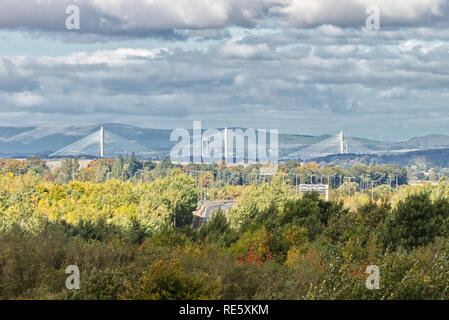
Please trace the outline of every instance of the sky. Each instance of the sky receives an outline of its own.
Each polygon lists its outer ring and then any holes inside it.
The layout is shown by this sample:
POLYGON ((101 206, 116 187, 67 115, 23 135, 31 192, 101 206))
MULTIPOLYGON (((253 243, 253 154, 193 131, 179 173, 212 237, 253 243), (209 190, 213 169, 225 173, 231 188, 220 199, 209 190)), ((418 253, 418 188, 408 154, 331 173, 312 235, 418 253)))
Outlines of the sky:
POLYGON ((0 8, 0 126, 57 125, 73 125, 114 122, 153 128, 191 128, 193 120, 202 121, 203 127, 247 127, 265 129, 279 129, 281 133, 292 133, 316 135, 337 133, 341 129, 347 135, 384 140, 394 140, 435 133, 449 134, 449 0, 113 0, 1 0, 0 8), (71 12, 65 10, 72 5, 79 7, 80 29, 67 29, 66 20, 73 22, 71 12), (379 8, 379 28, 370 28, 366 23, 373 12, 367 10, 368 5, 379 8))

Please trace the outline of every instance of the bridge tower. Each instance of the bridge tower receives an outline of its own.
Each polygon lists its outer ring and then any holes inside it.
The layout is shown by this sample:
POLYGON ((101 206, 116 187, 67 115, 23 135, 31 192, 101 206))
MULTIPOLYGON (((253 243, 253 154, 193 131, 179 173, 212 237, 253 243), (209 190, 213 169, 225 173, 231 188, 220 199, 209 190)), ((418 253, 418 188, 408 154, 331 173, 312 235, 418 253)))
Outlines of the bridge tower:
POLYGON ((340 154, 344 154, 345 153, 344 142, 344 137, 342 129, 339 135, 340 152, 340 154))
POLYGON ((224 133, 224 154, 225 164, 228 158, 228 130, 227 126, 225 126, 224 133))
POLYGON ((104 127, 101 127, 100 132, 100 158, 104 158, 104 127))

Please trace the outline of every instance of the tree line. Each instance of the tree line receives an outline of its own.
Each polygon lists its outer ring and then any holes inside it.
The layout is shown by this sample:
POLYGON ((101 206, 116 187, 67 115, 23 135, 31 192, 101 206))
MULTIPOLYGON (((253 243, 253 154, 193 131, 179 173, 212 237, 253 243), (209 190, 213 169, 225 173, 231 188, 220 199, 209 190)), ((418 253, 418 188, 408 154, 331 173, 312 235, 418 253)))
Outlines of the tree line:
MULTIPOLYGON (((120 156, 116 159, 101 159, 91 161, 86 169, 80 167, 78 158, 62 159, 60 167, 52 170, 48 168, 45 161, 35 157, 31 157, 25 160, 0 160, 0 172, 10 172, 16 175, 20 175, 30 171, 40 174, 50 181, 55 181, 60 184, 72 181, 90 181, 99 183, 112 179, 117 179, 123 181, 133 181, 150 182, 169 175, 173 168, 177 168, 196 179, 198 185, 204 188, 220 188, 226 186, 240 186, 258 184, 271 181, 272 177, 261 173, 262 164, 227 166, 223 164, 188 164, 184 165, 172 163, 168 157, 161 161, 141 160, 132 155, 124 157, 120 156)), ((354 165, 346 169, 332 165, 321 167, 316 162, 304 163, 296 161, 279 163, 277 173, 281 175, 286 182, 293 186, 301 184, 328 184, 332 189, 336 189, 343 185, 350 184, 355 184, 357 190, 368 189, 384 185, 395 187, 408 183, 407 169, 394 165, 354 165)))
POLYGON ((345 195, 339 200, 325 201, 315 193, 297 194, 282 174, 275 175, 270 181, 240 187, 240 192, 235 195, 236 204, 228 213, 216 212, 208 223, 196 231, 191 228, 192 216, 201 193, 195 178, 176 166, 168 174, 149 182, 114 179, 98 182, 76 180, 65 183, 47 180, 40 174, 32 171, 19 175, 0 173, 0 297, 10 299, 350 299, 449 299, 449 184, 443 180, 437 185, 401 186, 395 194, 380 192, 374 199, 365 194, 345 195), (80 268, 81 290, 68 290, 64 285, 66 277, 65 267, 75 265, 80 268), (370 290, 365 287, 367 265, 378 265, 381 277, 380 290, 370 290), (351 205, 347 205, 353 199, 362 199, 351 205))

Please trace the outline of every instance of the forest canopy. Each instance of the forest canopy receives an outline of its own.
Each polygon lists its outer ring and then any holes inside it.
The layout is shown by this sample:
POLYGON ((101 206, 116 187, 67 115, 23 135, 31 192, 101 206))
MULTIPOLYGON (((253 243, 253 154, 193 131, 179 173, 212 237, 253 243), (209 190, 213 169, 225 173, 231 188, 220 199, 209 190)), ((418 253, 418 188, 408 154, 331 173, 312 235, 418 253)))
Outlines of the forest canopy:
POLYGON ((389 183, 362 189, 356 180, 333 186, 325 177, 340 174, 362 177, 366 174, 385 182, 392 169, 399 176, 402 168, 355 167, 345 170, 338 168, 320 168, 315 164, 295 166, 287 162, 277 175, 265 180, 254 179, 243 184, 232 184, 233 179, 216 178, 218 173, 230 177, 241 169, 250 175, 246 168, 206 168, 197 176, 193 166, 176 166, 168 162, 152 164, 136 160, 136 167, 130 171, 126 159, 97 161, 80 170, 75 159, 66 160, 58 170, 50 170, 36 158, 20 163, 9 163, 1 167, 0 184, 0 297, 7 299, 449 299, 449 183, 443 179, 437 184, 409 185, 389 183), (210 199, 221 200, 232 199, 234 206, 228 211, 217 210, 208 222, 197 229, 192 228, 193 214, 207 194, 210 199), (320 183, 330 183, 330 202, 317 193, 299 193, 295 183, 296 175, 308 178, 310 172, 321 172, 320 183), (80 268, 81 290, 66 289, 66 266, 75 265, 80 268), (381 280, 379 290, 366 289, 366 269, 370 265, 379 266, 381 280), (139 170, 153 172, 152 177, 138 176, 139 170), (99 179, 102 168, 113 177, 99 179))

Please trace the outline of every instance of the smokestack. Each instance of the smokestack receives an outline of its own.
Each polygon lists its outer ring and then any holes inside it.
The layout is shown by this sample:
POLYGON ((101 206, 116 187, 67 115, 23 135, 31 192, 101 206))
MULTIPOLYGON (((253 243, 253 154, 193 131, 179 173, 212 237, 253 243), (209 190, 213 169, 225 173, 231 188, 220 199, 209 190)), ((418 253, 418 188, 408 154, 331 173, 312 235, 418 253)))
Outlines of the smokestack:
POLYGON ((100 157, 103 158, 104 156, 104 129, 105 128, 101 127, 100 132, 100 157))

